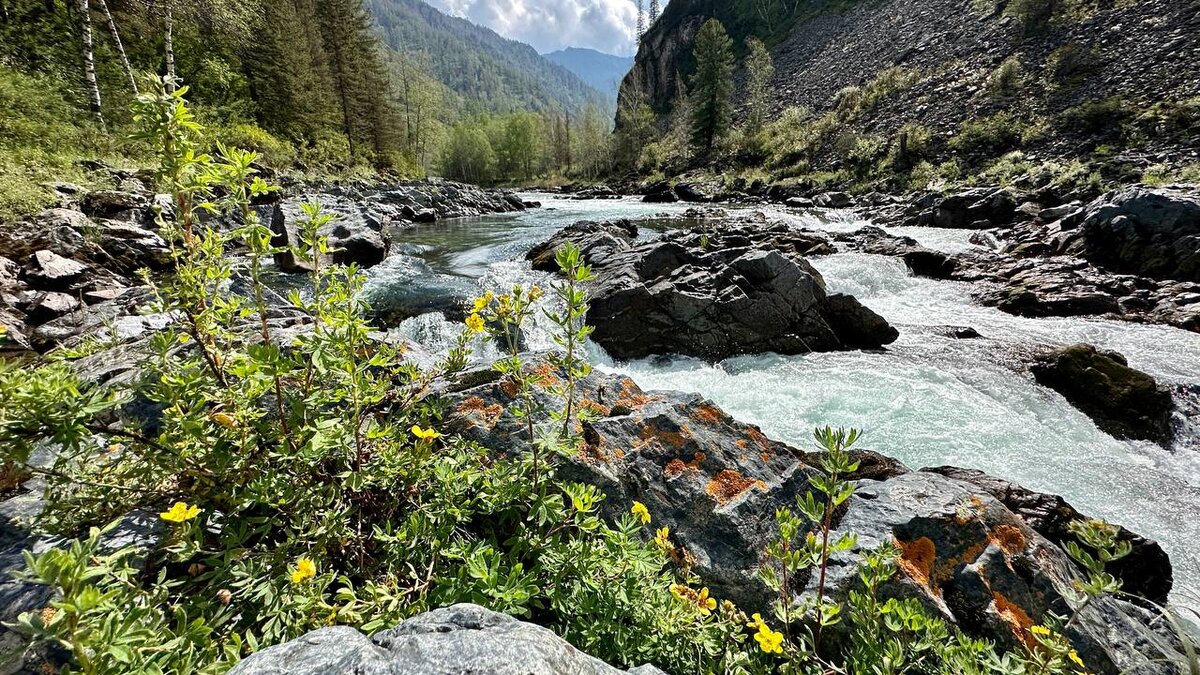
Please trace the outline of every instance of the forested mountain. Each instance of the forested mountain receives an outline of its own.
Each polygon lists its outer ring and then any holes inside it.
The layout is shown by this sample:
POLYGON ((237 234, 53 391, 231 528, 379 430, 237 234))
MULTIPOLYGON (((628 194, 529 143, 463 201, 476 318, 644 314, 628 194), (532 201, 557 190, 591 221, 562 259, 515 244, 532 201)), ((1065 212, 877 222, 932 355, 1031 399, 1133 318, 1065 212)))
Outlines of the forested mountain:
POLYGON ((545 58, 566 68, 577 75, 590 85, 608 96, 609 100, 615 105, 621 81, 629 71, 633 64, 633 58, 611 55, 591 49, 573 47, 545 54, 545 58))
POLYGON ((491 30, 445 14, 419 0, 367 0, 367 5, 378 23, 384 43, 389 47, 426 64, 436 78, 482 112, 505 113, 527 110, 542 112, 566 109, 573 113, 582 112, 588 104, 609 100, 569 70, 547 60, 526 44, 503 38, 491 30))

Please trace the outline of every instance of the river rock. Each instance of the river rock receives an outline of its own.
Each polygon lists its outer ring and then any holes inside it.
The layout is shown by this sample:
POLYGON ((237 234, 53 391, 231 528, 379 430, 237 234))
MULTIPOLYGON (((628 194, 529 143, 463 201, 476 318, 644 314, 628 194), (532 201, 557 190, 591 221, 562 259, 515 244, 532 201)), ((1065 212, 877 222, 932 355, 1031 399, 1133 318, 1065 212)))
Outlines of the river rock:
POLYGON ((1169 389, 1158 384, 1153 377, 1129 367, 1125 358, 1118 353, 1099 350, 1092 345, 1076 344, 1041 356, 1029 368, 1038 382, 1057 391, 1076 407, 1093 419, 1098 427, 1117 438, 1147 440, 1166 445, 1170 443, 1172 436, 1171 414, 1174 406, 1169 389))
MULTIPOLYGON (((773 352, 788 354, 879 347, 897 339, 897 331, 851 296, 838 297, 827 294, 823 278, 802 255, 832 251, 822 236, 781 225, 726 226, 712 231, 692 230, 671 231, 652 242, 628 245, 619 236, 607 241, 610 245, 585 257, 599 278, 590 291, 589 323, 595 327, 592 338, 617 359, 639 358, 655 354, 685 354, 716 361, 738 354, 773 352)), ((577 231, 585 243, 598 235, 591 226, 572 227, 556 236, 571 240, 577 231)))
POLYGON ((1116 272, 1137 274, 1154 278, 1200 282, 1200 197, 1172 190, 1131 187, 1104 195, 1088 205, 1084 211, 1076 234, 1063 242, 1062 251, 1080 256, 1116 272))
POLYGON ((645 666, 627 671, 618 670, 578 650, 545 628, 471 604, 458 604, 418 615, 402 622, 394 628, 376 633, 370 638, 349 627, 324 628, 283 644, 270 647, 248 657, 231 671, 231 675, 440 675, 475 673, 501 675, 614 675, 633 672, 639 675, 662 675, 658 669, 645 666))
POLYGON ((15 262, 6 257, 0 256, 0 294, 7 293, 12 293, 20 290, 25 286, 19 280, 20 270, 20 266, 15 262))
POLYGON ((695 182, 680 182, 675 187, 675 192, 678 196, 679 200, 686 202, 705 203, 714 201, 714 191, 713 186, 703 184, 695 182))
POLYGON ((929 196, 917 202, 909 212, 906 224, 913 225, 952 228, 986 229, 1009 223, 1017 207, 1016 201, 1008 191, 999 187, 973 188, 947 196, 929 196))
POLYGON ((561 230, 546 241, 534 246, 525 256, 531 262, 533 269, 548 272, 559 272, 559 267, 555 257, 557 249, 569 241, 579 248, 585 260, 598 260, 628 248, 637 237, 639 231, 636 223, 627 219, 606 222, 580 221, 567 228, 561 230))
POLYGON ((812 198, 813 204, 818 207, 827 208, 845 208, 853 205, 853 198, 848 193, 842 192, 824 192, 816 195, 812 198))
MULTIPOLYGON (((558 478, 595 485, 608 496, 601 508, 609 519, 627 513, 634 499, 645 504, 652 516, 651 528, 669 527, 676 559, 687 559, 716 598, 731 600, 747 611, 764 611, 776 596, 759 578, 763 551, 778 535, 774 512, 810 489, 820 457, 768 438, 757 427, 741 423, 698 394, 642 390, 628 377, 594 372, 578 383, 578 407, 591 413, 576 429, 583 441, 560 461, 558 478)), ((885 597, 918 597, 929 609, 973 634, 1012 647, 1028 638, 1028 628, 1054 612, 1068 612, 1066 596, 1079 571, 1056 543, 1034 529, 1045 522, 1028 522, 1002 500, 971 482, 928 472, 913 472, 894 460, 866 451, 856 451, 858 492, 834 518, 835 530, 857 534, 858 546, 831 562, 828 590, 841 600, 858 587, 861 556, 885 543, 901 548, 899 574, 884 588, 885 597)), ((478 366, 454 383, 442 382, 432 388, 448 411, 447 427, 501 455, 527 451, 523 422, 511 412, 518 389, 490 366, 478 366)), ((1145 626, 1150 617, 1129 604, 1105 598, 1087 609, 1068 637, 1096 672, 1112 674, 1147 655, 1170 651, 1172 646, 1145 626)), ((562 384, 563 372, 542 359, 529 358, 527 368, 539 385, 534 390, 540 404, 559 410, 564 402, 551 392, 562 384)), ((795 579, 802 594, 815 592, 815 576, 803 572, 795 579)), ((1121 572, 1138 576, 1143 570, 1134 568, 1121 572)))
POLYGON ((649 186, 646 190, 642 201, 648 203, 674 203, 679 201, 679 197, 672 186, 669 181, 659 181, 649 186))

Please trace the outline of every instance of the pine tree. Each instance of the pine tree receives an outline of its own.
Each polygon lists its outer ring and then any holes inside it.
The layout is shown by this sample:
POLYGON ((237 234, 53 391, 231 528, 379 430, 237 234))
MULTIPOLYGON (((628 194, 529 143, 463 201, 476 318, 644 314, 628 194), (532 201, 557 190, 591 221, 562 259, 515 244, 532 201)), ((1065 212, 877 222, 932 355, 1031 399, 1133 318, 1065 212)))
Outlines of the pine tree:
POLYGON ((250 74, 260 111, 259 121, 267 129, 292 140, 312 144, 325 131, 336 126, 338 116, 332 104, 335 98, 327 61, 319 30, 315 0, 267 0, 264 4, 265 15, 255 56, 255 65, 250 74))
POLYGON ((732 115, 731 100, 733 85, 732 77, 734 65, 731 40, 721 22, 716 19, 709 19, 698 32, 694 44, 694 58, 697 66, 692 78, 691 92, 692 108, 691 140, 694 146, 706 154, 711 154, 716 144, 728 133, 732 115))
POLYGON ((774 67, 771 55, 762 41, 755 37, 749 37, 746 42, 748 51, 745 63, 747 72, 746 97, 747 123, 752 131, 757 131, 765 122, 769 112, 770 100, 770 82, 774 74, 774 67))
POLYGON ((635 50, 646 31, 646 16, 644 10, 644 5, 643 0, 637 0, 637 22, 636 29, 635 50))
POLYGON ((660 14, 660 4, 659 0, 650 0, 649 11, 649 26, 653 26, 655 22, 660 14))
POLYGON ((371 18, 360 0, 319 0, 317 6, 322 25, 325 50, 328 54, 336 102, 340 112, 342 130, 348 141, 351 160, 367 159, 366 150, 372 150, 377 162, 393 146, 396 123, 394 113, 387 104, 388 95, 371 18))

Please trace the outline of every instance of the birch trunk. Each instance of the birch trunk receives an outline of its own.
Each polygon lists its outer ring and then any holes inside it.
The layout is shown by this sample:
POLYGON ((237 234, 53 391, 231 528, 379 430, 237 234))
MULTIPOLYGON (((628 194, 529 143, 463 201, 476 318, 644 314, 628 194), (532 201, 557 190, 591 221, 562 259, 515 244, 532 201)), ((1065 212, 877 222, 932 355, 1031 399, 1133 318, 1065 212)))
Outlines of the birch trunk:
POLYGON ((99 5, 106 18, 109 31, 113 38, 116 50, 129 80, 132 90, 135 95, 138 93, 138 89, 135 76, 125 50, 112 14, 107 4, 106 0, 98 0, 99 5))
POLYGON ((77 0, 78 19, 80 23, 80 37, 84 70, 84 84, 89 96, 90 111, 102 128, 106 125, 102 113, 102 105, 101 94, 96 73, 89 0, 77 0))

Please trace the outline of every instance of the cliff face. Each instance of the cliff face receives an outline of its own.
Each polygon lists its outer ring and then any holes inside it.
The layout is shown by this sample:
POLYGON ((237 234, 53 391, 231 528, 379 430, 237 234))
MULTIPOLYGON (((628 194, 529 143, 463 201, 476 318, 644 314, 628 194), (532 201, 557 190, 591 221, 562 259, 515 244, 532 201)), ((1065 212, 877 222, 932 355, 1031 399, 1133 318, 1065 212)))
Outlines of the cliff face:
POLYGON ((1024 150, 1045 148, 1053 155, 1066 156, 1082 142, 1095 141, 1102 126, 1135 122, 1156 106, 1173 106, 1164 123, 1182 125, 1169 140, 1147 127, 1138 150, 1172 153, 1179 160, 1196 162, 1199 140, 1185 129, 1200 119, 1200 3, 1195 0, 1116 0, 878 0, 873 2, 837 1, 810 3, 801 15, 764 22, 746 17, 754 3, 674 0, 645 37, 634 66, 622 85, 623 98, 641 89, 658 112, 666 112, 675 90, 675 73, 690 74, 692 39, 699 26, 712 15, 724 21, 738 47, 751 32, 776 31, 766 38, 776 64, 774 112, 800 105, 818 114, 834 109, 843 88, 868 86, 881 74, 902 69, 908 80, 871 103, 867 112, 849 121, 852 131, 890 137, 905 123, 917 123, 947 138, 965 122, 1007 112, 1050 121, 1054 131, 1024 150))

